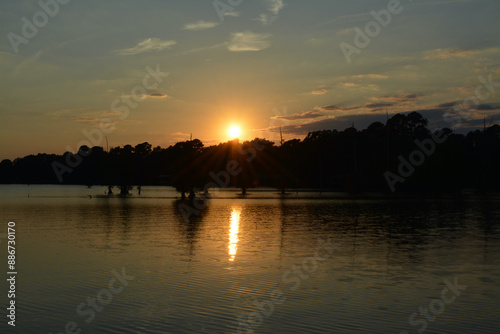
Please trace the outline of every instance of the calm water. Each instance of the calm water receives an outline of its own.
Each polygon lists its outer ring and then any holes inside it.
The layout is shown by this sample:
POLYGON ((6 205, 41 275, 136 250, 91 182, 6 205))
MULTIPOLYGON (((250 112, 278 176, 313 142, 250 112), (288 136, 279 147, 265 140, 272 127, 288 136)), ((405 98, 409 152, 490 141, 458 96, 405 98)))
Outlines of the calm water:
POLYGON ((16 221, 17 260, 16 327, 6 326, 7 288, 5 278, 0 285, 2 306, 1 333, 64 333, 66 324, 73 322, 85 333, 266 333, 414 333, 425 328, 425 333, 500 333, 500 197, 465 196, 461 198, 407 199, 385 199, 381 197, 358 199, 339 194, 288 194, 283 197, 274 191, 252 191, 244 199, 235 191, 222 191, 207 202, 207 207, 186 222, 182 214, 185 209, 173 189, 147 187, 127 198, 104 196, 105 188, 73 186, 0 186, 0 263, 4 278, 6 270, 7 221, 16 221), (460 286, 456 294, 447 289, 442 298, 446 282, 460 286), (123 274, 128 275, 121 284, 115 277, 123 274), (437 313, 420 314, 420 308, 425 312, 429 307, 437 313), (98 298, 93 308, 86 299, 98 298), (413 326, 408 318, 415 312, 413 326))

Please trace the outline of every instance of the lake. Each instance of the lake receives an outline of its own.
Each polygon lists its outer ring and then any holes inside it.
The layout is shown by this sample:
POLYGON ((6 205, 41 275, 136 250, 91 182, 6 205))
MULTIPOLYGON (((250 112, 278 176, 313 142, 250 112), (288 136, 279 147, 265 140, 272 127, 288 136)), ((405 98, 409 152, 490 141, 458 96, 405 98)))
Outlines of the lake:
POLYGON ((15 221, 16 253, 16 327, 7 326, 8 284, 4 278, 0 284, 3 312, 0 333, 353 333, 500 333, 500 196, 474 195, 394 198, 378 195, 355 197, 345 194, 294 191, 283 195, 272 189, 250 189, 245 197, 237 190, 221 190, 204 202, 188 205, 172 187, 143 187, 140 196, 135 188, 129 197, 105 196, 106 187, 30 185, 0 185, 1 250, 0 263, 3 272, 7 273, 7 223, 15 221))

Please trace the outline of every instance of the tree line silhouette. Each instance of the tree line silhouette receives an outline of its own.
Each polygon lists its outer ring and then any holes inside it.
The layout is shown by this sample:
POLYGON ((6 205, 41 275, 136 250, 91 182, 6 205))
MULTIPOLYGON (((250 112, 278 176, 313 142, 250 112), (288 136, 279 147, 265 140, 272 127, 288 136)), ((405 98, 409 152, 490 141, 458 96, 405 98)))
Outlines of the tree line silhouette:
POLYGON ((62 155, 50 154, 38 154, 0 162, 0 184, 79 184, 117 186, 126 194, 132 186, 153 185, 171 185, 183 194, 218 186, 239 187, 245 193, 248 188, 263 186, 274 187, 282 191, 300 189, 313 189, 358 192, 391 192, 389 184, 392 180, 395 192, 457 192, 470 189, 481 192, 500 190, 500 126, 496 125, 464 134, 456 134, 449 127, 441 130, 443 141, 435 142, 433 147, 429 144, 433 137, 427 126, 429 122, 417 112, 406 114, 397 114, 387 120, 386 125, 378 121, 359 131, 352 127, 342 131, 328 130, 310 132, 303 140, 293 139, 279 145, 262 138, 241 142, 234 140, 207 147, 198 139, 177 143, 167 148, 155 147, 146 142, 133 146, 113 147, 108 152, 101 147, 81 147, 77 153, 67 152, 62 155), (66 166, 77 154, 82 159, 78 165, 63 172, 62 178, 58 178, 56 166, 66 166), (427 150, 415 144, 417 140, 428 143, 427 150), (401 168, 402 162, 406 175, 402 177, 401 168), (423 153, 415 154, 419 150, 423 153))

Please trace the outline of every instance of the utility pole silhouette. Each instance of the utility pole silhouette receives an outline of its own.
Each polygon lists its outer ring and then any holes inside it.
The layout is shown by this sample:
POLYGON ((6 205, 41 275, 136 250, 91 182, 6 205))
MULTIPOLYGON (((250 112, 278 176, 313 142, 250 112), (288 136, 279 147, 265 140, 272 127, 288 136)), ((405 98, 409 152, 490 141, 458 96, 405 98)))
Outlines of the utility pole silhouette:
POLYGON ((111 195, 112 193, 111 177, 109 163, 110 165, 109 146, 108 140, 107 136, 105 136, 106 142, 106 166, 108 185, 108 190, 107 195, 111 195))
POLYGON ((389 169, 390 161, 390 130, 388 124, 389 118, 388 113, 386 108, 386 110, 386 151, 386 168, 389 169))

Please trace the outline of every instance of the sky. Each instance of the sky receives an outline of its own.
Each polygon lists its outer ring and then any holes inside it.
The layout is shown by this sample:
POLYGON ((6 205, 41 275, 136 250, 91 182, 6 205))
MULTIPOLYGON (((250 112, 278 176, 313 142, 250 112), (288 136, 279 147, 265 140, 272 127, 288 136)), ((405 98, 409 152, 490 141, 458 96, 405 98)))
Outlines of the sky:
POLYGON ((30 154, 76 152, 80 145, 90 143, 105 148, 145 142, 164 147, 193 138, 199 138, 206 146, 229 140, 228 129, 234 124, 241 128, 240 141, 259 137, 278 141, 280 128, 285 140, 305 137, 309 131, 329 129, 343 130, 353 125, 362 130, 375 121, 385 122, 387 115, 413 111, 421 112, 430 121, 429 128, 447 127, 464 132, 492 124, 500 124, 500 1, 496 0, 240 0, 70 0, 12 1, 0 0, 0 22, 2 37, 0 43, 0 159, 13 159, 30 154))

